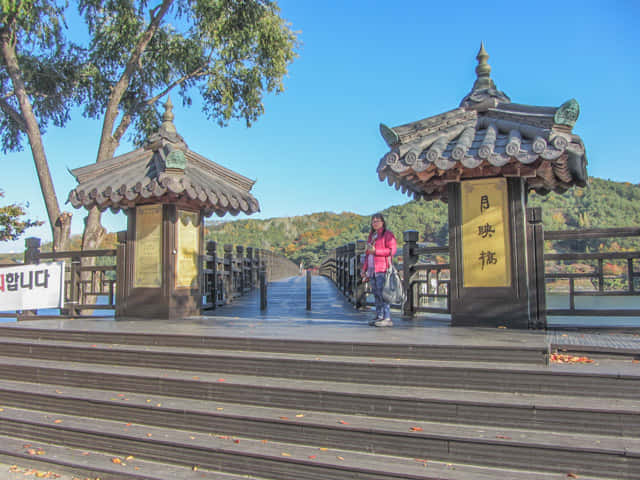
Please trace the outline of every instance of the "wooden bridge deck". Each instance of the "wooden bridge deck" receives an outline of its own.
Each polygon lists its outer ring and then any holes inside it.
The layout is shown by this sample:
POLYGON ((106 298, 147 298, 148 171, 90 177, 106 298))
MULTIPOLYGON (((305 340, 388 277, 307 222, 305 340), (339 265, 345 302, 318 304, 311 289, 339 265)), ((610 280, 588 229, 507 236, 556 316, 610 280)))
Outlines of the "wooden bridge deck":
POLYGON ((534 331, 487 328, 451 328, 447 317, 431 315, 411 319, 402 317, 399 312, 393 312, 394 328, 375 328, 368 325, 374 314, 372 309, 356 310, 343 296, 328 278, 320 276, 312 276, 312 311, 306 311, 306 277, 298 276, 270 283, 268 289, 268 305, 265 311, 260 311, 260 293, 257 289, 244 296, 236 298, 233 303, 209 312, 205 315, 176 320, 115 320, 111 318, 62 320, 56 319, 3 323, 4 326, 43 328, 95 332, 150 333, 150 322, 153 322, 153 333, 202 336, 207 337, 231 337, 268 338, 286 340, 306 340, 427 345, 509 347, 525 346, 593 353, 601 351, 640 355, 640 331, 604 331, 598 332, 574 330, 534 331))

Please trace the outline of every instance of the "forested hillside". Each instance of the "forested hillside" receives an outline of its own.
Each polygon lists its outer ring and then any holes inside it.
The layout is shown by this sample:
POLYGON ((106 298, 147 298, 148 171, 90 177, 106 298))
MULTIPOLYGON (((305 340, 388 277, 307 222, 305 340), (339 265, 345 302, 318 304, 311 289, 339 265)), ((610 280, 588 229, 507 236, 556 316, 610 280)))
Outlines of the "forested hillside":
MULTIPOLYGON (((220 244, 229 243, 255 246, 280 252, 297 262, 301 261, 307 266, 316 265, 332 248, 360 239, 365 239, 369 228, 369 217, 347 212, 339 214, 324 212, 298 217, 218 222, 208 225, 206 238, 216 240, 220 244)), ((529 205, 542 207, 544 228, 548 230, 640 226, 640 186, 627 183, 621 183, 591 177, 587 188, 575 188, 561 195, 552 193, 546 196, 530 194, 529 205)), ((402 231, 414 229, 420 232, 420 241, 446 246, 448 238, 447 205, 440 201, 411 201, 405 204, 391 207, 383 211, 389 227, 402 244, 402 231)), ((640 249, 638 240, 622 239, 608 245, 614 248, 629 248, 640 249)), ((573 242, 572 246, 581 250, 596 248, 600 242, 595 240, 590 242, 573 242)))
MULTIPOLYGON (((333 248, 360 239, 365 239, 369 228, 370 212, 364 215, 347 212, 339 213, 322 212, 303 216, 278 218, 207 222, 206 239, 217 241, 220 246, 228 243, 269 249, 284 254, 298 264, 301 260, 306 267, 316 265, 333 248)), ((557 230, 587 228, 640 227, 640 186, 600 179, 591 177, 586 188, 574 188, 562 195, 552 194, 543 197, 531 193, 528 204, 542 207, 544 230, 557 230)), ((447 205, 440 201, 410 201, 402 205, 389 207, 382 212, 386 217, 388 226, 402 244, 402 231, 413 230, 420 232, 420 241, 436 245, 446 245, 448 240, 447 205)), ((598 249, 601 241, 592 240, 557 244, 546 248, 572 248, 578 251, 586 251, 598 249)), ((629 249, 640 250, 640 241, 628 238, 605 242, 608 249, 629 249)), ((115 234, 108 234, 101 248, 115 248, 115 234)), ((72 249, 79 249, 80 236, 73 236, 72 249)), ((21 259, 23 254, 15 254, 10 257, 21 259)), ((8 259, 9 255, 0 255, 0 260, 8 259)), ((43 250, 49 250, 50 246, 44 245, 43 250)))

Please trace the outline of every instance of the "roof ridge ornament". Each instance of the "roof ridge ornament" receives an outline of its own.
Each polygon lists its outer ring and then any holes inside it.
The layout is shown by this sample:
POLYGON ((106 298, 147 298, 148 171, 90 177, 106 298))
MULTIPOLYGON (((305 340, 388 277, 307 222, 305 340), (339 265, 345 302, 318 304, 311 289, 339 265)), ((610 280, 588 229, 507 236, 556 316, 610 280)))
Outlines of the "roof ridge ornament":
POLYGON ((490 77, 491 67, 488 63, 489 56, 485 49, 483 42, 481 42, 480 49, 476 57, 478 64, 475 69, 477 77, 472 90, 478 90, 491 88, 496 90, 496 86, 494 82, 490 77))
POLYGON ((485 48, 482 41, 476 58, 478 62, 475 70, 477 77, 470 93, 465 96, 461 102, 460 106, 468 110, 476 110, 481 112, 494 107, 501 103, 510 103, 510 98, 501 91, 497 90, 495 83, 490 76, 491 68, 487 61, 490 57, 485 48))
POLYGON ((556 112, 554 116, 554 123, 558 125, 564 125, 573 128, 579 116, 580 110, 579 104, 575 98, 572 98, 561 105, 556 112))
POLYGON ((165 110, 162 117, 163 121, 160 128, 166 132, 175 134, 177 131, 173 122, 175 116, 172 111, 173 107, 170 96, 168 96, 167 100, 164 104, 165 110))

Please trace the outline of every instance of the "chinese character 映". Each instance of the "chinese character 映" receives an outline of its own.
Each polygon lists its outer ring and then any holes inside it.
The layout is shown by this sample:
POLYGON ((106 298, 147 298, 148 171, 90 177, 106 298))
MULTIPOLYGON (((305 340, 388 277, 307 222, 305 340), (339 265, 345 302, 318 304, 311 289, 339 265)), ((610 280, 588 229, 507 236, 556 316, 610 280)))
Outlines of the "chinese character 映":
POLYGON ((483 250, 480 254, 478 259, 480 260, 481 264, 481 269, 483 269, 487 265, 493 264, 497 264, 497 260, 496 253, 492 251, 485 251, 483 250))
POLYGON ((488 224, 478 226, 478 235, 484 238, 488 237, 492 237, 495 232, 495 229, 493 225, 486 223, 488 224))

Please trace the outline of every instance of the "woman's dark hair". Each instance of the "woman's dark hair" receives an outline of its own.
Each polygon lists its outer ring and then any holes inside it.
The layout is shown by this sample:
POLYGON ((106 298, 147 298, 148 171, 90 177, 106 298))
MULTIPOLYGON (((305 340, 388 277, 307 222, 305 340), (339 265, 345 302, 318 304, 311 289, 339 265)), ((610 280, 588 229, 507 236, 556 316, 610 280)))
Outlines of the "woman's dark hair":
MULTIPOLYGON (((382 221, 383 225, 382 234, 383 232, 383 235, 386 230, 386 222, 383 215, 380 213, 374 213, 371 217, 371 221, 376 218, 380 219, 382 221)), ((373 234, 374 230, 373 226, 371 226, 369 235, 373 234)))

